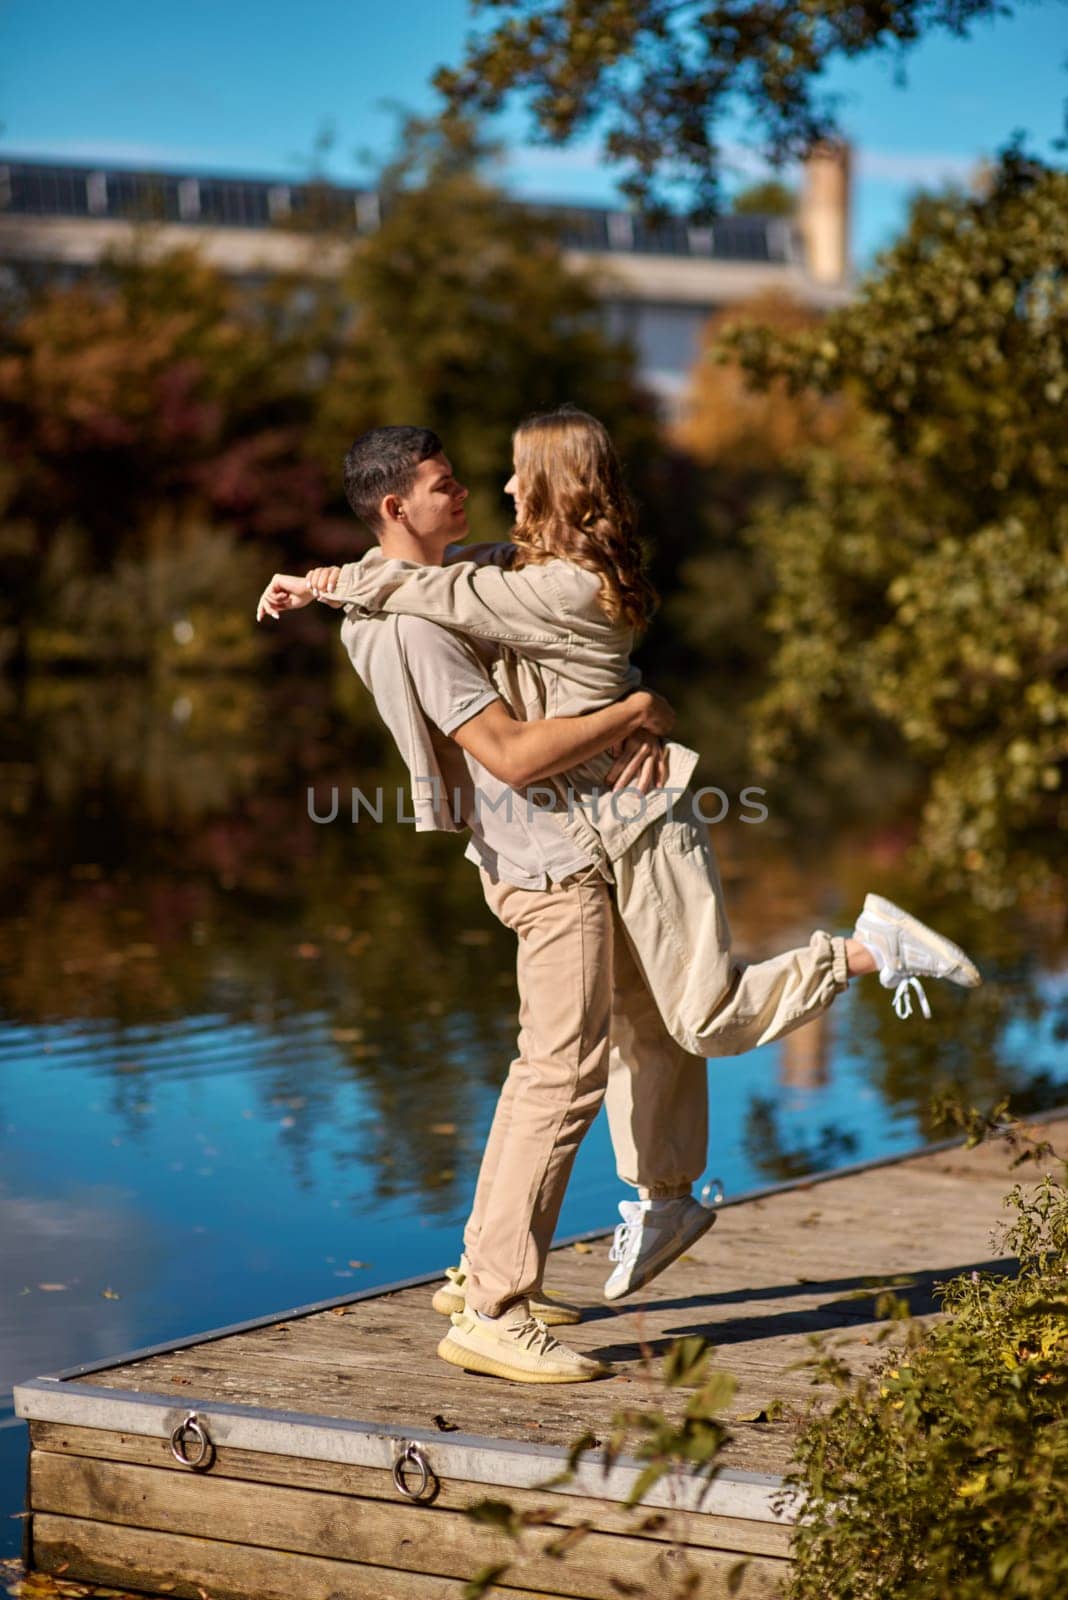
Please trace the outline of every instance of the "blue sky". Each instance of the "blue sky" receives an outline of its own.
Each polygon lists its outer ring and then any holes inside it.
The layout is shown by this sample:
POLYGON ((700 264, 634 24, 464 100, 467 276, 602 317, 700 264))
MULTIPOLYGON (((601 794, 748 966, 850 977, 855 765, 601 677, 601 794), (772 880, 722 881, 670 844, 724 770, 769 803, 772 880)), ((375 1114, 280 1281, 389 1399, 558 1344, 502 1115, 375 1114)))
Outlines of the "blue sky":
MULTIPOLYGON (((162 0, 151 9, 139 0, 0 0, 0 149, 26 156, 284 174, 303 170, 320 129, 332 124, 337 136, 330 164, 336 176, 354 181, 361 176, 354 152, 387 153, 397 121, 386 100, 423 112, 432 107, 428 80, 436 65, 457 60, 469 22, 468 0, 397 0, 392 6, 357 0, 257 0, 162 0)), ((911 55, 906 88, 895 85, 892 61, 874 59, 835 70, 829 85, 844 96, 843 121, 858 150, 854 247, 861 262, 895 235, 913 189, 964 177, 1018 127, 1047 155, 1063 127, 1063 103, 1068 92, 1068 7, 1063 0, 1032 0, 1013 17, 977 25, 970 40, 933 37, 911 55)), ((533 197, 612 203, 613 178, 591 141, 560 149, 533 148, 526 140, 524 117, 516 110, 501 125, 511 147, 505 174, 510 188, 533 197)))

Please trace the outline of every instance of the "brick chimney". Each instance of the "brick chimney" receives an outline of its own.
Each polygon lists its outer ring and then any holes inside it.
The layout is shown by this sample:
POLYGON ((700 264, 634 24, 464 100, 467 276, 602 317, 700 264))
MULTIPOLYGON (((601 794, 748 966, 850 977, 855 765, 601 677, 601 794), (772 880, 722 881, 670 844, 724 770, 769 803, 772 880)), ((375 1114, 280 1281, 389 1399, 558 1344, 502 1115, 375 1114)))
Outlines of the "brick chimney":
POLYGON ((816 283, 830 286, 843 284, 850 276, 851 148, 845 141, 828 141, 813 147, 805 163, 799 221, 806 267, 809 277, 816 283))

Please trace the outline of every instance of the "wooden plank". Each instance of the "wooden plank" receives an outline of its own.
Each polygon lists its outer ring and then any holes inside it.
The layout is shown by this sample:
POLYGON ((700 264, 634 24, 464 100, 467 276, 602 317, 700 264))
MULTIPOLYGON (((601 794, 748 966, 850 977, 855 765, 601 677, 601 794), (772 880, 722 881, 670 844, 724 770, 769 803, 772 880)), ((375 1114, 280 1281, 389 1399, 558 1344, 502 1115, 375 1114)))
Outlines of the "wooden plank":
MULTIPOLYGON (((463 1584, 457 1580, 261 1549, 249 1549, 199 1537, 177 1536, 62 1516, 41 1515, 34 1522, 34 1556, 38 1569, 64 1578, 170 1596, 174 1600, 248 1600, 463 1600, 463 1584)), ((558 1591, 507 1590, 511 1600, 567 1600, 558 1591)))
MULTIPOLYGON (((739 1555, 710 1549, 683 1551, 667 1544, 594 1530, 562 1560, 518 1551, 515 1542, 450 1510, 204 1476, 163 1473, 153 1468, 36 1452, 31 1456, 31 1502, 36 1510, 191 1537, 210 1526, 213 1537, 238 1546, 260 1547, 368 1565, 380 1564, 422 1574, 467 1579, 485 1564, 513 1561, 510 1577, 521 1586, 589 1600, 618 1600, 621 1576, 656 1593, 688 1562, 710 1585, 724 1584, 739 1555)), ((755 1555, 750 1574, 755 1586, 759 1575, 778 1580, 786 1563, 755 1555)))
MULTIPOLYGON (((534 1489, 493 1488, 447 1478, 439 1486, 434 1508, 458 1511, 487 1498, 507 1499, 519 1513, 538 1511, 550 1513, 554 1525, 568 1527, 582 1521, 593 1521, 601 1532, 655 1540, 672 1539, 696 1546, 748 1551, 786 1557, 789 1552, 791 1528, 784 1524, 672 1509, 669 1524, 658 1521, 648 1528, 642 1523, 661 1514, 644 1507, 630 1512, 616 1503, 578 1495, 540 1494, 534 1489)), ((220 1447, 206 1481, 222 1478, 344 1494, 396 1503, 399 1497, 387 1470, 220 1447)), ((35 1421, 29 1425, 33 1451, 142 1465, 178 1474, 189 1472, 173 1458, 167 1440, 35 1421)))
MULTIPOLYGON (((255 1410, 246 1405, 213 1403, 200 1409, 216 1445, 391 1469, 404 1440, 418 1439, 438 1477, 452 1477, 482 1484, 547 1489, 546 1477, 561 1471, 565 1453, 553 1446, 458 1433, 420 1432, 402 1425, 395 1430, 281 1411, 255 1410)), ((36 1380, 14 1391, 20 1414, 54 1422, 107 1428, 156 1437, 169 1435, 186 1408, 174 1405, 170 1396, 139 1396, 82 1385, 62 1385, 36 1380)), ((710 1486, 691 1476, 676 1477, 654 1485, 644 1502, 759 1520, 789 1520, 789 1512, 777 1513, 772 1505, 780 1480, 765 1475, 723 1470, 710 1486)), ((578 1466, 568 1489, 597 1499, 626 1500, 642 1467, 621 1457, 606 1474, 599 1460, 586 1460, 578 1466)))

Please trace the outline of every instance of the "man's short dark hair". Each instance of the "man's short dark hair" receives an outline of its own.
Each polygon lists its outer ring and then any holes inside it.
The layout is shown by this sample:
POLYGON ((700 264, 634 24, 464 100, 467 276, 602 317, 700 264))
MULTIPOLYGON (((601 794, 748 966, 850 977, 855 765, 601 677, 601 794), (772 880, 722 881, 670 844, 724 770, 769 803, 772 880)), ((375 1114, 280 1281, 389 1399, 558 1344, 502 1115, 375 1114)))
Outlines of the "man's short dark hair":
POLYGON ((401 425, 393 425, 372 429, 357 438, 345 457, 343 478, 346 497, 354 513, 377 534, 381 528, 379 508, 386 495, 404 496, 412 486, 419 465, 425 460, 444 451, 438 436, 431 429, 401 425))

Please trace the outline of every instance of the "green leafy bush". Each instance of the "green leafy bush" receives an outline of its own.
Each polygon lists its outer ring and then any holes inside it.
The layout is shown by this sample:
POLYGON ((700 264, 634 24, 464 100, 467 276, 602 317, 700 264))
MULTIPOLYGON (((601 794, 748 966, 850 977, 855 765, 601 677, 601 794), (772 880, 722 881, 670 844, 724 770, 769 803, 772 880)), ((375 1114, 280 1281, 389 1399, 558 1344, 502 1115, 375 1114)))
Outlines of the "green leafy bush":
POLYGON ((1068 388, 1068 175, 1009 149, 981 193, 920 197, 906 232, 864 281, 855 300, 814 329, 791 333, 742 323, 725 337, 725 351, 759 383, 802 393, 849 394, 859 420, 830 446, 807 451, 798 498, 784 508, 773 500, 754 515, 750 534, 776 590, 763 618, 774 643, 768 686, 753 708, 753 757, 762 776, 817 771, 824 751, 878 727, 898 740, 900 756, 925 774, 918 834, 919 864, 946 889, 967 889, 976 901, 994 910, 1049 879, 1067 816, 1068 686, 1064 640, 1068 623, 1068 451, 1065 447, 1064 404, 1068 388))
POLYGON ((1027 1190, 1017 1185, 1006 1200, 1016 1217, 999 1242, 1020 1260, 1016 1278, 973 1272, 951 1281, 943 1290, 944 1321, 930 1329, 909 1325, 904 1344, 871 1375, 855 1380, 829 1356, 820 1365, 842 1392, 833 1410, 812 1416, 801 1437, 788 1486, 806 1497, 807 1515, 798 1528, 790 1600, 982 1600, 1001 1595, 1037 1600, 1068 1593, 1068 1538, 1065 1534, 1064 1490, 1068 1477, 1068 1194, 1063 1173, 1027 1190))

